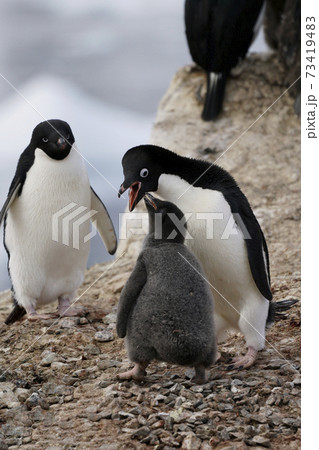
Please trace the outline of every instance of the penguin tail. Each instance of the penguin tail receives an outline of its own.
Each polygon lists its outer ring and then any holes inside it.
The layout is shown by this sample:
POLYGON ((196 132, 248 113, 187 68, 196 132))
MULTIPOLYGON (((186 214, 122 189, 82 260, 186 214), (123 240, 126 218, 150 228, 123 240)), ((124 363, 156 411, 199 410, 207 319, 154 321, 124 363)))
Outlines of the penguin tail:
POLYGON ((222 107, 225 89, 227 77, 227 73, 219 73, 207 72, 207 90, 204 107, 202 114, 202 119, 206 121, 216 120, 220 112, 222 107))
POLYGON ((289 310, 294 305, 300 301, 297 299, 286 299, 288 300, 284 300, 277 302, 271 302, 269 307, 269 311, 266 324, 266 327, 269 328, 275 321, 287 319, 287 315, 283 313, 289 310))
POLYGON ((15 303, 13 308, 12 310, 6 319, 5 322, 6 325, 10 325, 19 320, 26 314, 26 310, 21 306, 19 304, 15 303))

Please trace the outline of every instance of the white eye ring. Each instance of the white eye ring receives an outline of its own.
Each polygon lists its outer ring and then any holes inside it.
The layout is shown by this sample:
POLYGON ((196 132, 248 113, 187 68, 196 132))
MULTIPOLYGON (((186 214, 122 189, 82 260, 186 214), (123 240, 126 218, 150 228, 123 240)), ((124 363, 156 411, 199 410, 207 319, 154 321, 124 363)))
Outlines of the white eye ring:
POLYGON ((149 172, 147 168, 143 168, 142 170, 141 168, 140 175, 142 178, 146 178, 148 176, 149 172))
POLYGON ((70 134, 69 133, 66 137, 67 142, 70 138, 70 134))
POLYGON ((43 136, 42 140, 45 144, 46 143, 48 142, 48 138, 44 137, 43 136))

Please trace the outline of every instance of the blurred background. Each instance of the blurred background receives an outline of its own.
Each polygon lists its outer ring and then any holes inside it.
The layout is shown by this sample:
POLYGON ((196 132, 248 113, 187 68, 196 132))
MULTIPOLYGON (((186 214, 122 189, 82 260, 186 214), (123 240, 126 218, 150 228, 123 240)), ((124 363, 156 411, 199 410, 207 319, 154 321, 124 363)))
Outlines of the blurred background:
MULTIPOLYGON (((14 0, 0 0, 0 129, 1 151, 0 178, 0 204, 4 203, 20 155, 29 143, 33 128, 44 119, 58 118, 67 121, 71 126, 80 152, 86 159, 91 184, 108 208, 118 235, 119 213, 125 210, 126 200, 117 198, 117 191, 123 179, 121 159, 127 148, 147 142, 155 119, 158 105, 174 74, 180 67, 192 63, 188 50, 184 29, 184 0, 179 0, 14 0)), ((92 241, 91 250, 88 266, 111 259, 97 235, 92 241)), ((10 288, 10 283, 7 273, 7 256, 3 245, 0 249, 0 290, 10 288)), ((263 51, 267 50, 262 31, 249 51, 263 51)))

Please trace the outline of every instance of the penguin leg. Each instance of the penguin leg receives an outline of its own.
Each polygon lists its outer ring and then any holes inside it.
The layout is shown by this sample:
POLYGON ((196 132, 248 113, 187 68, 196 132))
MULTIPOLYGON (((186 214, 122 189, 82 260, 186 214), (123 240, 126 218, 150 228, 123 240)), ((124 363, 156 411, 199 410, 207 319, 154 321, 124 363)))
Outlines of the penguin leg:
POLYGON ((34 322, 38 320, 44 320, 53 319, 58 317, 57 314, 51 313, 44 313, 38 314, 35 309, 37 301, 35 298, 32 298, 23 294, 17 295, 18 299, 19 297, 19 303, 16 299, 16 303, 25 309, 27 315, 27 319, 31 322, 34 322))
POLYGON ((194 367, 195 369, 195 375, 192 379, 192 383, 193 382, 197 384, 204 384, 208 382, 208 379, 206 371, 204 366, 202 365, 198 365, 194 367))
POLYGON ((58 306, 58 312, 59 316, 69 317, 78 316, 84 315, 84 309, 80 308, 75 308, 71 306, 70 301, 70 296, 66 295, 63 295, 58 298, 59 305, 58 306))
POLYGON ((256 360, 258 351, 262 350, 264 348, 265 342, 266 322, 269 308, 269 301, 263 297, 255 297, 245 302, 246 303, 241 311, 238 326, 245 338, 248 351, 245 355, 238 357, 232 359, 231 369, 236 368, 247 368, 252 366, 256 360))
POLYGON ((118 374, 117 377, 120 380, 130 380, 132 379, 136 381, 143 381, 146 374, 146 369, 149 363, 145 363, 136 363, 134 367, 131 370, 118 374))

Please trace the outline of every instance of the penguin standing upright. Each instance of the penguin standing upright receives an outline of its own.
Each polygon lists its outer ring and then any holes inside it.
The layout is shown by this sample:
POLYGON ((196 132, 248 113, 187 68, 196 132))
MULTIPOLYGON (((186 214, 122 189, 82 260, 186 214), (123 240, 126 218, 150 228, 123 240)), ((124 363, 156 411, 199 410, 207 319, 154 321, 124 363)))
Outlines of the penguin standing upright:
POLYGON ((189 48, 193 61, 205 70, 207 74, 207 91, 202 116, 203 120, 216 120, 220 112, 222 106, 227 77, 232 68, 236 66, 240 59, 244 58, 262 22, 264 0, 185 0, 185 17, 186 35, 189 48))
POLYGON ((126 345, 130 359, 135 363, 135 367, 130 371, 117 375, 121 379, 131 379, 142 380, 145 375, 145 369, 151 360, 159 360, 174 364, 195 366, 195 382, 204 384, 207 380, 205 369, 215 361, 217 352, 213 320, 213 301, 209 286, 202 275, 202 270, 197 260, 184 244, 185 227, 176 226, 183 218, 183 214, 174 204, 162 201, 147 193, 145 201, 149 217, 149 233, 145 240, 143 249, 138 258, 134 269, 121 294, 118 308, 117 323, 117 331, 120 338, 126 337, 126 345))
POLYGON ((74 299, 77 289, 82 283, 88 259, 90 244, 88 239, 90 231, 89 219, 71 226, 71 220, 76 218, 80 212, 91 211, 105 245, 111 255, 116 251, 117 241, 112 222, 103 204, 91 187, 83 160, 75 145, 74 137, 70 127, 66 122, 59 120, 49 120, 38 124, 34 129, 30 143, 21 155, 17 167, 8 195, 0 214, 0 225, 4 219, 4 244, 8 254, 8 269, 12 284, 14 308, 6 320, 7 324, 13 323, 27 313, 29 320, 52 317, 52 315, 36 313, 36 306, 50 303, 58 299, 58 314, 63 315, 77 315, 81 311, 70 307, 70 302, 74 299), (54 228, 57 224, 54 219, 66 212, 68 221, 62 220, 62 242, 54 237, 60 231, 54 228), (75 244, 72 239, 77 236, 75 244))
MULTIPOLYGON (((254 363, 258 351, 264 348, 266 323, 270 324, 274 320, 275 304, 271 303, 272 295, 270 288, 269 259, 265 238, 247 199, 230 174, 217 165, 203 161, 180 156, 166 149, 152 145, 142 145, 128 150, 122 160, 123 170, 125 179, 119 190, 119 196, 129 188, 129 208, 131 212, 146 192, 155 192, 163 198, 176 204, 187 217, 187 229, 192 238, 185 241, 187 245, 201 263, 207 278, 212 288, 215 304, 215 327, 218 340, 222 340, 224 333, 227 329, 239 330, 244 334, 248 350, 246 355, 235 360, 234 367, 249 367, 254 363)), ((290 308, 292 301, 282 306, 290 308)))

